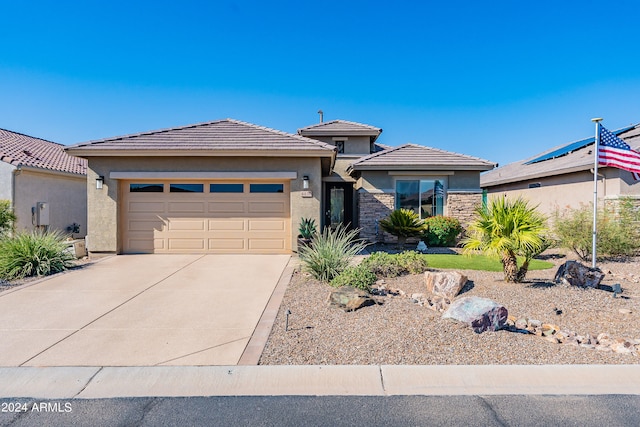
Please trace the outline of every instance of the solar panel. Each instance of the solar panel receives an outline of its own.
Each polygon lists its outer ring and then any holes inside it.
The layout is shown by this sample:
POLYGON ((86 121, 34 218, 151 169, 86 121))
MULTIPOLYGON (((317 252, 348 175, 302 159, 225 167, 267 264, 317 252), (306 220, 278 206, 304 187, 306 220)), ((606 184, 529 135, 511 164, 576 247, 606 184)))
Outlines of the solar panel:
MULTIPOLYGON (((595 137, 591 137, 586 139, 574 142, 563 147, 557 149, 528 161, 523 164, 527 165, 532 164, 555 158, 563 156, 594 143, 595 141, 595 137)), ((625 128, 619 129, 613 132, 616 136, 628 130, 633 128, 635 126, 630 126, 625 128)))

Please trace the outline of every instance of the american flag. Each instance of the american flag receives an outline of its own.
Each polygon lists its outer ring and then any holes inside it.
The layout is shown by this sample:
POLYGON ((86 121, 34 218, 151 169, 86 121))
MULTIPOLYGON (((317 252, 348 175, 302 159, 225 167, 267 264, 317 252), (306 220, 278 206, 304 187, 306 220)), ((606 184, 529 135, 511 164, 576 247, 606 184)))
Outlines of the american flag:
POLYGON ((600 126, 600 144, 598 148, 598 164, 604 166, 610 166, 626 170, 632 173, 635 180, 640 180, 640 153, 634 150, 622 140, 602 126, 600 126))

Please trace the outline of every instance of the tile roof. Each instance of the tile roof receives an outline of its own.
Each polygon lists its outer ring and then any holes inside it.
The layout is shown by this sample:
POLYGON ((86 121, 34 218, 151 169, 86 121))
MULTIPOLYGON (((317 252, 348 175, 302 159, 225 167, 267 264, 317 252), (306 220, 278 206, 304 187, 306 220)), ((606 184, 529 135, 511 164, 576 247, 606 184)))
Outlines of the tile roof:
POLYGON ((84 153, 93 150, 107 151, 134 150, 182 150, 186 151, 209 150, 266 150, 271 151, 288 150, 313 151, 322 150, 330 153, 334 151, 335 147, 317 140, 264 127, 232 119, 224 119, 209 122, 152 131, 85 142, 68 147, 69 152, 80 151, 84 153))
POLYGON ((397 170, 423 170, 427 169, 432 170, 488 170, 493 168, 495 164, 487 160, 430 147, 413 144, 406 144, 401 146, 387 149, 364 157, 351 164, 350 170, 384 169, 397 170))
POLYGON ((335 120, 331 121, 318 123, 299 129, 298 130, 298 134, 306 136, 357 136, 361 135, 366 136, 372 136, 374 141, 381 133, 383 129, 369 125, 343 120, 335 120))
POLYGON ((0 160, 15 166, 21 165, 38 168, 84 175, 86 174, 87 164, 86 159, 82 159, 68 154, 64 151, 64 145, 3 129, 0 129, 0 160))
MULTIPOLYGON (((567 144, 557 146, 524 160, 511 163, 481 175, 481 187, 487 187, 545 177, 586 170, 589 170, 594 167, 594 155, 593 151, 594 143, 591 143, 564 155, 539 162, 526 164, 531 160, 552 152, 566 146, 567 144)), ((626 131, 619 134, 619 137, 636 150, 640 150, 640 124, 639 124, 626 131)))

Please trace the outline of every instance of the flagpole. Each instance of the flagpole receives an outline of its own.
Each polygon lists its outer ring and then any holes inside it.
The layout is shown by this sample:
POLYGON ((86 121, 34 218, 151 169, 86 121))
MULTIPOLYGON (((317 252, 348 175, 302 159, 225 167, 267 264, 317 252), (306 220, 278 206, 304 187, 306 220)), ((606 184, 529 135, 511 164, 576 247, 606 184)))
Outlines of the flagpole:
POLYGON ((595 134, 594 157, 594 168, 593 213, 593 220, 592 243, 592 268, 596 269, 596 248, 597 226, 597 191, 598 169, 598 154, 600 142, 600 121, 604 120, 601 118, 594 118, 590 120, 595 123, 595 134))

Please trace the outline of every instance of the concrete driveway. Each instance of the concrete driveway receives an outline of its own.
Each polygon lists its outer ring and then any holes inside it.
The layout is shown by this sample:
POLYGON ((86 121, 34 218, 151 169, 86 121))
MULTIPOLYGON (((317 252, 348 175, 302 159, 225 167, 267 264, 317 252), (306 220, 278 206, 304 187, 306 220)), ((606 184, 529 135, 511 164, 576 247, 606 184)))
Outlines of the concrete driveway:
POLYGON ((286 255, 127 255, 108 258, 94 264, 29 285, 0 293, 0 366, 144 366, 167 365, 236 365, 240 359, 290 258, 286 255))

